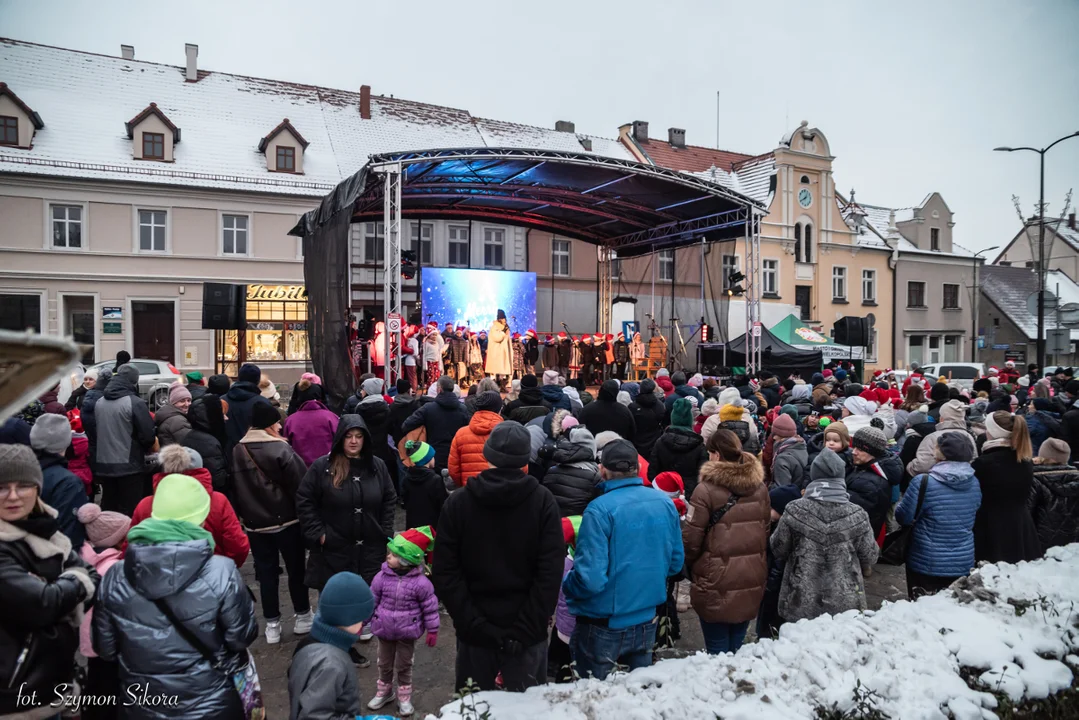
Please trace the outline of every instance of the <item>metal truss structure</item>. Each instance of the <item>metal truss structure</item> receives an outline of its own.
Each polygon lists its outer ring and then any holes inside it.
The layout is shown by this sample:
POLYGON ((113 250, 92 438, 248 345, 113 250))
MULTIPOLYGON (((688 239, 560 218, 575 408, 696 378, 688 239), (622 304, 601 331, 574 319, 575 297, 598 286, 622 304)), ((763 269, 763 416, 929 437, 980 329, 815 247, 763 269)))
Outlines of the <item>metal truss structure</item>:
POLYGON ((383 170, 384 182, 383 203, 385 258, 385 268, 383 280, 383 315, 386 331, 383 336, 386 363, 385 368, 385 383, 387 388, 392 386, 401 376, 401 329, 399 324, 395 331, 391 331, 389 319, 396 316, 398 324, 402 315, 401 260, 401 206, 402 192, 401 183, 402 177, 401 166, 391 164, 383 170))

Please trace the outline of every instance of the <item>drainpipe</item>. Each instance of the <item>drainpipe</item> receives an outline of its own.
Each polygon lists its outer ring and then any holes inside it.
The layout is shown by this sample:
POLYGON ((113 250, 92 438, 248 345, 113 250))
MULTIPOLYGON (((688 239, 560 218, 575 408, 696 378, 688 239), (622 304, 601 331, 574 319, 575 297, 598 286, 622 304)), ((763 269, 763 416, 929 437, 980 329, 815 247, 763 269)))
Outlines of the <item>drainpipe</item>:
POLYGON ((891 317, 892 322, 891 357, 891 362, 890 367, 896 370, 896 342, 898 314, 897 308, 898 296, 897 267, 899 260, 899 242, 898 238, 893 238, 894 245, 891 246, 892 254, 889 260, 889 266, 893 274, 892 306, 891 317))

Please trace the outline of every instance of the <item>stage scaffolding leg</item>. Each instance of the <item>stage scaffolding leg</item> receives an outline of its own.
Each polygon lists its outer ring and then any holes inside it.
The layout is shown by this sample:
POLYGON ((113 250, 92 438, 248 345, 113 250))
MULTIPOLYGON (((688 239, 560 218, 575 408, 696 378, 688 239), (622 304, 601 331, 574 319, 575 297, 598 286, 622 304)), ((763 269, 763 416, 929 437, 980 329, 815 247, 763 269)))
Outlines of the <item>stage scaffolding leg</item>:
POLYGON ((761 338, 753 332, 761 321, 760 304, 760 280, 761 276, 759 218, 755 212, 747 210, 747 220, 745 225, 746 261, 746 347, 747 374, 753 374, 761 369, 762 357, 761 338))
POLYGON ((384 228, 385 256, 383 286, 383 317, 386 324, 386 331, 384 335, 385 364, 385 382, 387 388, 392 386, 401 375, 401 358, 400 354, 401 332, 389 332, 389 319, 392 313, 399 317, 402 313, 401 290, 401 196, 402 168, 400 164, 388 165, 383 171, 384 177, 384 228))
POLYGON ((600 296, 598 325, 602 333, 612 333, 611 325, 612 321, 613 285, 611 276, 612 250, 607 247, 600 247, 598 251, 599 259, 599 290, 600 296))

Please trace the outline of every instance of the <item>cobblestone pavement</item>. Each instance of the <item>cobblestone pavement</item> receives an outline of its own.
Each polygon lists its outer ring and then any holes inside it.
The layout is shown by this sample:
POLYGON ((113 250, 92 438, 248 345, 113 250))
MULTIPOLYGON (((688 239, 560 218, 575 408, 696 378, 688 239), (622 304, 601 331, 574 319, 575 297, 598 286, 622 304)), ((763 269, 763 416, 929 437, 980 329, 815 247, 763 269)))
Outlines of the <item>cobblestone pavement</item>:
MULTIPOLYGON (((416 650, 413 678, 414 690, 413 701, 418 719, 437 711, 452 699, 454 682, 455 636, 451 619, 443 611, 437 648, 428 648, 420 641, 416 650)), ((265 700, 271 719, 288 717, 287 673, 298 638, 292 634, 292 620, 294 616, 283 575, 281 585, 282 639, 279 645, 267 646, 263 635, 259 637, 251 649, 256 659, 265 700)), ((903 568, 878 565, 866 583, 867 600, 871 609, 878 609, 885 600, 897 600, 907 597, 903 568)), ((695 614, 692 610, 681 615, 682 637, 674 648, 663 653, 664 658, 688 655, 703 648, 703 639, 695 614)), ((371 667, 357 671, 362 695, 365 703, 374 695, 377 676, 376 658, 377 640, 360 645, 361 652, 372 662, 371 667)), ((242 569, 245 580, 258 598, 259 589, 254 577, 253 562, 249 559, 242 569)), ((394 704, 382 709, 384 713, 391 714, 397 710, 394 704)), ((403 527, 403 513, 398 512, 397 527, 403 527)), ((751 625, 749 641, 754 639, 751 625)), ((259 614, 260 627, 265 627, 259 614)), ((255 611, 261 613, 258 604, 255 611)))

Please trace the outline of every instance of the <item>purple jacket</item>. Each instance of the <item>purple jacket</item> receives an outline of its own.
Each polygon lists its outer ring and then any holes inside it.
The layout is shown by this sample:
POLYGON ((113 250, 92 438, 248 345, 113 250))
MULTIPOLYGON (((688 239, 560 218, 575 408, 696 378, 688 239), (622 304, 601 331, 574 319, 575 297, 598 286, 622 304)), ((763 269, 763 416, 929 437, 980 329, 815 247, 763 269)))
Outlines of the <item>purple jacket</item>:
MULTIPOLYGON (((576 622, 575 618, 569 611, 564 592, 560 587, 558 602, 556 607, 555 622, 555 629, 561 634, 568 637, 572 637, 576 622)), ((567 555, 564 562, 563 580, 573 567, 574 562, 572 558, 567 555)))
POLYGON ((412 568, 406 575, 399 575, 384 562, 381 570, 374 578, 370 586, 375 600, 375 608, 370 627, 374 635, 380 639, 390 641, 419 639, 425 632, 437 633, 440 626, 438 602, 432 585, 420 567, 412 568))
POLYGON ((284 425, 284 433, 286 438, 308 467, 317 459, 330 453, 334 436, 340 419, 319 400, 308 400, 293 415, 289 416, 284 425))

